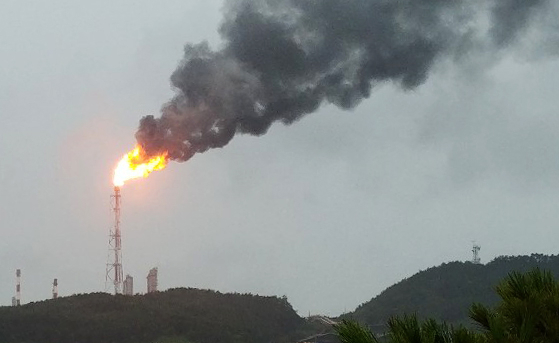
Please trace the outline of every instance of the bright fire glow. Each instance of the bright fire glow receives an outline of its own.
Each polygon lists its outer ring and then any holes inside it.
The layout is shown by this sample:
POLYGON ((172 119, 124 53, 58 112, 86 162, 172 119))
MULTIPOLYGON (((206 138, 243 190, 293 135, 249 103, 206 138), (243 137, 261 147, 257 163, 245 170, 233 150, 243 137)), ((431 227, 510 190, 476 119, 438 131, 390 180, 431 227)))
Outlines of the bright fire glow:
POLYGON ((154 171, 163 169, 166 167, 168 160, 168 156, 166 152, 154 157, 148 157, 141 146, 137 145, 133 150, 126 154, 125 154, 116 167, 113 180, 114 186, 120 187, 123 186, 126 181, 147 176, 154 171))

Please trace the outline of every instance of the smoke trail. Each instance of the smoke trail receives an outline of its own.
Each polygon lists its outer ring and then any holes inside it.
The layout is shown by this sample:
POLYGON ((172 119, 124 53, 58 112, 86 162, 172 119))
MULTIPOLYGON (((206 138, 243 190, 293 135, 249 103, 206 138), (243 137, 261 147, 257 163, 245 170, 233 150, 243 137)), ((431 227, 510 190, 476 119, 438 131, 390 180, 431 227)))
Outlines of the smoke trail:
POLYGON ((510 46, 550 2, 544 0, 254 0, 229 1, 220 31, 225 46, 219 51, 212 51, 206 43, 186 46, 184 58, 170 78, 177 95, 161 108, 161 117, 147 116, 142 118, 136 138, 150 156, 167 150, 172 160, 185 161, 197 153, 226 145, 236 134, 263 135, 275 121, 290 124, 306 114, 314 112, 326 101, 348 110, 368 96, 376 84, 387 81, 398 83, 405 89, 414 88, 425 81, 433 65, 440 59, 450 57, 459 59, 458 54, 471 53, 473 48, 495 51, 510 46))

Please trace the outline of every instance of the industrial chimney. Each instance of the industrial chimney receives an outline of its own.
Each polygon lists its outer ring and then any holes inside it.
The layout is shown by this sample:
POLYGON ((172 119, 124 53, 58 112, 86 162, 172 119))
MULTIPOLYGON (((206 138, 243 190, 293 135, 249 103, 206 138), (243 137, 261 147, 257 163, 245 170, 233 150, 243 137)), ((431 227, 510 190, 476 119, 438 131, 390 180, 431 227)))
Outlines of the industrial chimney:
POLYGON ((53 300, 58 298, 58 282, 56 278, 55 278, 53 282, 52 295, 53 300))
POLYGON ((22 270, 18 269, 16 271, 16 306, 20 306, 21 304, 21 271, 22 270))

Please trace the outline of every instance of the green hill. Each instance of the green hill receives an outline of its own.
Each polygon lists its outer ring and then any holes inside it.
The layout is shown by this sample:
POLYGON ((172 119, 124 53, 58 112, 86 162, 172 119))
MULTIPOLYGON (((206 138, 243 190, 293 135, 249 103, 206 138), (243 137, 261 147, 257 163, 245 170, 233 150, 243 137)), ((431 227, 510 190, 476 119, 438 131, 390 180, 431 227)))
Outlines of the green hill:
POLYGON ((551 271, 555 276, 559 276, 559 256, 549 256, 538 254, 532 254, 531 256, 499 257, 485 265, 468 262, 455 262, 447 263, 420 272, 393 285, 371 300, 359 306, 355 311, 344 316, 353 318, 367 324, 375 331, 382 331, 385 323, 389 317, 406 313, 416 313, 421 317, 430 317, 454 324, 470 324, 467 311, 473 302, 479 302, 486 305, 493 305, 499 300, 493 288, 511 271, 525 272, 537 267, 551 271))
POLYGON ((299 317, 285 298, 256 296, 248 294, 224 294, 214 291, 191 289, 174 289, 163 292, 132 296, 117 296, 101 293, 78 295, 28 304, 18 307, 0 307, 0 343, 53 343, 144 343, 162 342, 235 343, 286 342, 295 340, 308 334, 306 321, 299 317))

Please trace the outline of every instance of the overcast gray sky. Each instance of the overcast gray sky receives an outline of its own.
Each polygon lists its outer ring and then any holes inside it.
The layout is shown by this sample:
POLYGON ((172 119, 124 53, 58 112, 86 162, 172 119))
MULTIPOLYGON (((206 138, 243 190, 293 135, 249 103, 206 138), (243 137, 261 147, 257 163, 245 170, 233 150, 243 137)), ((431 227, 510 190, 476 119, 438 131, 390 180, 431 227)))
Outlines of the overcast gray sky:
MULTIPOLYGON (((557 36, 542 40, 528 39, 497 58, 485 56, 457 65, 447 61, 438 65, 426 83, 410 92, 389 83, 377 86, 371 97, 351 112, 328 105, 291 126, 276 125, 263 137, 238 136, 227 147, 200 154, 184 164, 174 163, 144 180, 128 183, 122 190, 122 216, 124 271, 135 277, 135 291, 145 292, 145 277, 150 267, 159 266, 161 288, 193 287, 267 295, 286 295, 299 314, 318 313, 336 315, 353 309, 392 284, 423 269, 449 261, 471 259, 471 240, 479 242, 484 263, 497 256, 537 253, 556 254, 559 240, 559 116, 559 61, 550 54, 556 48, 557 36)), ((218 48, 221 1, 56 1, 2 1, 0 8, 0 188, 0 304, 9 305, 15 288, 15 268, 23 269, 23 303, 50 298, 52 278, 58 278, 61 296, 104 290, 108 232, 111 225, 110 201, 112 170, 122 154, 132 148, 139 118, 147 114, 157 114, 162 104, 173 96, 168 79, 182 56, 184 43, 206 40, 218 48)))

